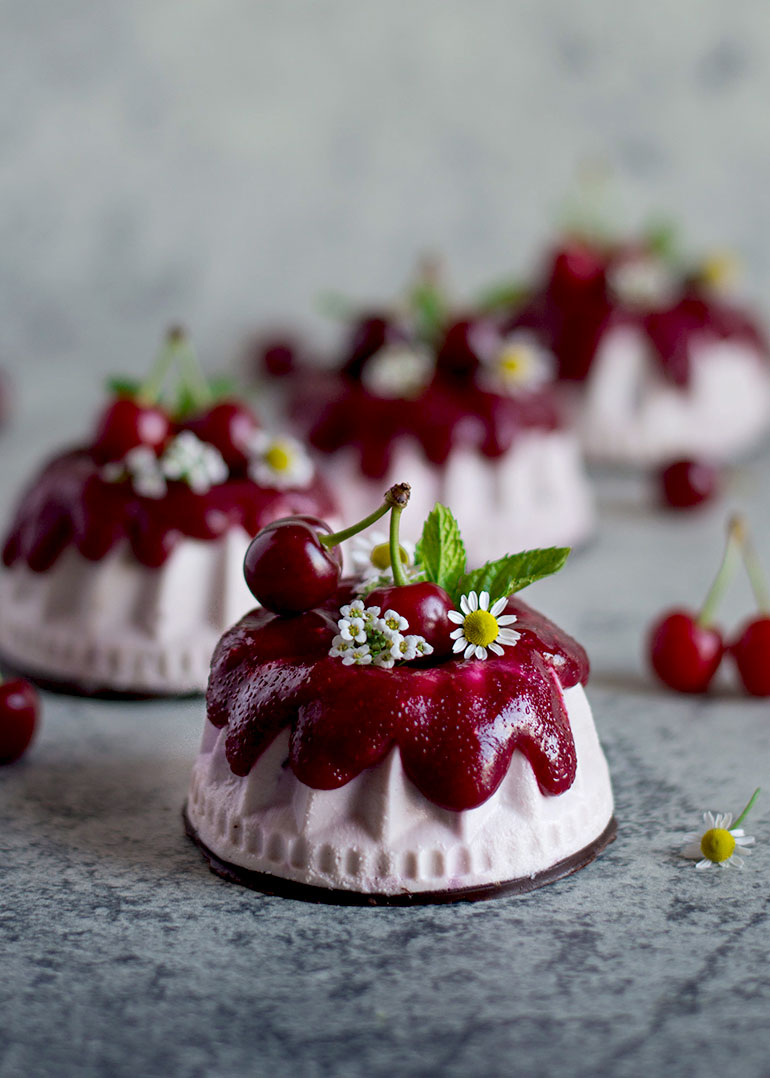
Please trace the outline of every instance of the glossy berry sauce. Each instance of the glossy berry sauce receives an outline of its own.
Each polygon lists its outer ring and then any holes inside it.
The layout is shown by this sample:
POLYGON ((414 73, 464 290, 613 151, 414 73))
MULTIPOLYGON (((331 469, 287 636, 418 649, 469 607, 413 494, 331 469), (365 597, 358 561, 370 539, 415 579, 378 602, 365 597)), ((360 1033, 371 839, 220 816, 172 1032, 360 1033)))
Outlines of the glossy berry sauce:
POLYGON ((439 375, 414 399, 388 399, 374 396, 358 381, 334 375, 306 372, 294 400, 294 415, 314 447, 324 453, 331 454, 345 447, 352 447, 359 451, 362 473, 370 479, 380 479, 387 475, 395 446, 408 440, 420 447, 427 461, 438 466, 445 464, 452 450, 459 447, 475 450, 492 459, 501 457, 510 449, 518 435, 526 429, 554 430, 562 426, 563 421, 553 395, 548 391, 505 397, 480 389, 471 379, 455 379, 439 375))
POLYGON ((568 249, 555 252, 544 284, 519 311, 515 312, 507 325, 507 329, 528 328, 537 332, 556 357, 560 378, 577 382, 586 378, 605 333, 618 326, 633 326, 646 338, 664 376, 675 385, 686 387, 690 381, 694 346, 708 339, 742 341, 764 355, 768 353, 767 343, 759 327, 747 312, 706 292, 696 284, 683 281, 680 293, 667 305, 658 309, 633 309, 620 302, 608 287, 608 274, 619 252, 603 253, 584 251, 584 259, 594 259, 590 270, 584 266, 570 266, 568 249))
POLYGON ((23 497, 1 555, 7 568, 21 561, 40 573, 50 568, 67 547, 74 547, 83 557, 96 562, 125 539, 138 562, 153 569, 162 565, 183 537, 210 541, 223 535, 228 529, 239 526, 252 535, 271 521, 297 513, 309 513, 323 517, 335 512, 333 500, 320 479, 304 490, 279 490, 260 487, 246 477, 233 478, 203 494, 195 494, 184 482, 169 483, 167 495, 161 499, 140 498, 128 482, 105 482, 100 476, 100 470, 89 449, 76 449, 50 460, 23 497))
POLYGON ((214 654, 207 696, 208 720, 217 727, 227 726, 226 755, 233 773, 244 777, 282 728, 291 727, 288 765, 299 780, 316 790, 340 788, 365 769, 381 762, 397 744, 406 774, 426 797, 441 807, 460 812, 485 802, 502 782, 515 749, 525 754, 544 793, 556 795, 572 786, 576 769, 575 747, 561 689, 587 681, 589 660, 579 644, 521 601, 510 599, 507 610, 516 614, 521 639, 500 657, 467 661, 454 658, 423 669, 407 664, 390 670, 346 665, 328 655, 340 606, 351 594, 343 587, 333 602, 292 618, 282 618, 259 609, 248 614, 222 638, 214 654))

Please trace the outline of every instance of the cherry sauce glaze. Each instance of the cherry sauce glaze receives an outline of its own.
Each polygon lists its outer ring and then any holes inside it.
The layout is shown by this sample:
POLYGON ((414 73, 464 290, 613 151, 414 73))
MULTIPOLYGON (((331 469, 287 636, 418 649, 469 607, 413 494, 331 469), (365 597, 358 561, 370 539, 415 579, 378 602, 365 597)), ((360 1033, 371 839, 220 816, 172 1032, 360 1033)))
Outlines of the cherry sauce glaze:
POLYGON ((398 745, 405 773, 425 796, 440 807, 456 811, 470 809, 486 801, 502 782, 515 749, 525 754, 544 793, 556 795, 572 786, 576 769, 575 747, 561 690, 588 680, 588 656, 577 642, 518 599, 509 600, 507 610, 517 615, 516 629, 522 634, 516 645, 484 661, 452 659, 421 668, 410 664, 388 670, 345 664, 329 655, 340 604, 350 600, 351 590, 344 584, 333 601, 290 619, 255 609, 224 635, 215 651, 207 695, 208 720, 218 728, 227 726, 226 755, 232 772, 244 777, 280 731, 291 727, 288 765, 299 780, 314 789, 336 789, 385 758, 393 746, 398 745))
POLYGON ((234 527, 241 526, 251 535, 274 520, 297 513, 308 513, 325 517, 334 513, 334 503, 325 485, 318 478, 305 490, 279 490, 259 487, 248 478, 235 476, 204 494, 196 494, 183 482, 170 482, 166 496, 157 500, 138 496, 128 482, 105 482, 90 449, 76 449, 56 457, 47 463, 22 498, 1 555, 6 568, 20 561, 36 572, 44 572, 54 564, 66 547, 74 547, 83 557, 96 562, 104 557, 120 542, 126 539, 136 560, 148 568, 160 568, 183 537, 212 541, 234 527))
POLYGON ((613 266, 629 254, 621 248, 603 252, 579 245, 559 250, 553 255, 543 284, 520 309, 513 313, 506 325, 506 329, 526 328, 535 331, 552 351, 556 359, 560 378, 571 381, 586 379, 603 337, 608 330, 622 326, 632 326, 646 338, 664 376, 675 385, 685 387, 690 383, 694 345, 708 339, 741 341, 756 349, 760 355, 768 355, 767 343, 760 328, 747 312, 704 289, 694 280, 683 279, 679 293, 665 307, 635 309, 625 305, 613 294, 608 281, 613 266))

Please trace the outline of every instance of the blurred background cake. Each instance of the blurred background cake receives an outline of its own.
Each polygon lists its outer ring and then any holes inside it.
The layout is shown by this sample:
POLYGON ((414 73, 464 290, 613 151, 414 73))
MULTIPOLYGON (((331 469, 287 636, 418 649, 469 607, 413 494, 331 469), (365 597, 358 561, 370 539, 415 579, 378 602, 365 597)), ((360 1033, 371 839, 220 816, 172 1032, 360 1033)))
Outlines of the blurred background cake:
POLYGON ((555 390, 555 358, 532 331, 506 328, 497 317, 480 310, 454 310, 430 267, 424 270, 400 306, 362 311, 348 309, 332 361, 314 362, 291 341, 266 340, 255 346, 261 370, 296 431, 320 454, 323 472, 337 493, 345 516, 354 520, 379 499, 383 490, 409 474, 416 520, 421 519, 437 501, 454 506, 473 560, 485 561, 503 540, 510 549, 582 543, 594 527, 593 501, 583 468, 578 442, 555 390))
POLYGON ((657 230, 632 241, 576 234, 568 237, 546 257, 542 275, 505 324, 510 331, 526 328, 555 356, 558 377, 570 388, 582 445, 591 460, 637 466, 657 465, 685 457, 724 462, 755 449, 770 425, 770 364, 767 345, 759 320, 731 295, 732 261, 724 254, 695 261, 681 257, 667 230, 657 230))

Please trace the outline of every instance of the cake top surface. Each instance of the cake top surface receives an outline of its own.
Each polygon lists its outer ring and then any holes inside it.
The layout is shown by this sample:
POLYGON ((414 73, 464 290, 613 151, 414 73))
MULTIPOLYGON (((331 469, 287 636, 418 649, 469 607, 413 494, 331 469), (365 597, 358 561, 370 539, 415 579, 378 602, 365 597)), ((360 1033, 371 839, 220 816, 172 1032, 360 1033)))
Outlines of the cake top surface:
POLYGON ((667 235, 651 233, 635 241, 607 240, 580 235, 568 236, 547 256, 540 280, 508 306, 507 331, 530 330, 551 350, 558 366, 559 377, 574 381, 586 378, 606 333, 620 326, 633 327, 644 337, 664 376, 676 386, 689 385, 695 346, 704 341, 734 340, 753 348, 759 356, 767 356, 767 343, 758 321, 730 295, 731 261, 724 255, 694 261, 683 256, 667 235))
POLYGON ((4 544, 3 561, 7 567, 21 561, 37 572, 51 568, 64 549, 71 546, 88 559, 100 560, 121 541, 127 542, 136 560, 149 567, 161 566, 183 537, 209 541, 238 526, 252 535, 272 520, 293 513, 334 513, 335 504, 303 445, 291 437, 270 434, 262 428, 254 411, 229 388, 205 379, 184 336, 175 329, 147 379, 142 384, 123 379, 112 383, 112 398, 100 416, 91 442, 56 456, 46 464, 23 495, 4 544))
POLYGON ((303 783, 319 789, 338 788, 383 759, 396 744, 406 773, 424 795, 441 807, 459 812, 482 803, 494 793, 507 771, 514 749, 525 753, 544 792, 555 795, 569 788, 575 778, 575 749, 562 691, 587 680, 587 655, 573 639, 514 595, 529 583, 561 568, 569 552, 566 548, 524 551, 468 572, 460 528, 449 510, 437 504, 425 523, 416 558, 412 564, 398 542, 399 518, 409 499, 409 484, 398 484, 387 492, 383 506, 353 527, 331 534, 309 518, 274 522, 256 536, 245 558, 246 583, 265 608, 249 613, 223 637, 214 654, 207 696, 208 719, 216 727, 227 727, 226 755, 233 773, 244 776, 281 730, 291 727, 288 765, 303 783), (338 544, 367 528, 387 512, 390 516, 389 559, 380 547, 371 548, 372 572, 354 579, 340 579, 338 544))
POLYGON ((346 337, 332 365, 308 362, 297 352, 292 363, 291 349, 269 342, 263 349, 263 361, 269 375, 283 374, 289 387, 290 409, 295 422, 317 450, 330 454, 349 447, 358 453, 364 475, 379 479, 387 473, 395 447, 410 440, 430 463, 441 467, 455 448, 470 449, 492 459, 505 455, 522 432, 530 429, 553 430, 564 424, 553 390, 555 363, 540 339, 524 328, 505 328, 497 316, 476 309, 464 311, 452 308, 440 283, 428 271, 420 276, 402 301, 389 308, 362 311, 346 309, 346 337))

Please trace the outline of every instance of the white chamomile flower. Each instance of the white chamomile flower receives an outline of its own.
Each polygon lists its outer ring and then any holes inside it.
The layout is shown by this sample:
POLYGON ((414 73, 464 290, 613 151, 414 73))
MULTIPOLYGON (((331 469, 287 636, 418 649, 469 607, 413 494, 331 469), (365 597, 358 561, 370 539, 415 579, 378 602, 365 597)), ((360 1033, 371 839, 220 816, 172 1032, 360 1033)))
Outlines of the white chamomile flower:
POLYGON ((364 617, 343 617, 338 622, 338 626, 342 639, 346 641, 353 641, 357 643, 362 644, 366 642, 367 636, 364 617))
MULTIPOLYGON (((351 560, 355 574, 365 584, 375 583, 386 584, 392 581, 389 539, 385 532, 372 531, 354 536, 351 545, 351 560)), ((401 561, 406 570, 414 566, 414 545, 407 542, 400 542, 401 561)))
POLYGON ((314 478, 314 467, 311 459, 302 443, 288 435, 274 436, 264 431, 256 431, 247 445, 247 453, 249 458, 248 473, 251 479, 262 486, 279 489, 294 488, 307 488, 314 478))
POLYGON ((381 398, 394 399, 417 396, 430 381, 433 371, 433 360, 427 350, 405 344, 397 344, 384 347, 368 360, 362 371, 362 381, 365 388, 372 394, 381 398))
POLYGON ((166 479, 185 482, 195 494, 205 494, 213 487, 226 481, 229 475, 229 470, 219 450, 214 446, 199 439, 192 431, 184 430, 173 439, 164 452, 160 462, 162 472, 166 479))
POLYGON ((608 286, 612 294, 627 307, 636 308, 652 308, 666 306, 672 302, 677 290, 676 278, 668 265, 660 258, 650 255, 646 255, 622 260, 609 268, 607 275, 608 286))
POLYGON ((329 656, 342 659, 344 665, 371 665, 389 670, 398 662, 406 662, 421 656, 430 655, 433 649, 425 639, 417 635, 404 636, 402 630, 408 627, 408 621, 394 609, 388 609, 382 617, 379 606, 365 607, 363 600, 358 599, 341 608, 337 626, 339 631, 333 638, 329 656))
POLYGON ((490 650, 497 655, 503 655, 503 646, 514 646, 520 638, 520 633, 508 627, 517 621, 516 615, 506 615, 502 613, 507 605, 507 597, 500 598, 490 607, 490 597, 488 592, 483 591, 479 594, 472 590, 468 595, 462 595, 460 602, 461 612, 451 610, 448 614, 449 620, 460 627, 451 632, 450 636, 454 640, 453 653, 463 652, 464 659, 486 659, 490 650))
POLYGON ((706 812, 702 815, 706 831, 691 833, 685 836, 686 845, 680 850, 681 856, 696 861, 696 869, 701 870, 707 869, 714 865, 724 868, 732 867, 743 868, 745 863, 740 859, 752 853, 748 847, 754 844, 755 840, 753 836, 747 836, 740 825, 758 796, 759 790, 756 790, 749 803, 731 828, 733 818, 731 813, 719 814, 706 812))
POLYGON ((156 500, 164 497, 168 491, 160 460, 153 449, 148 446, 137 446, 130 450, 122 461, 106 464, 101 472, 102 478, 108 482, 130 481, 133 488, 139 496, 156 500))
POLYGON ((407 619, 400 615, 395 610, 389 609, 381 617, 390 633, 403 633, 408 627, 408 623, 407 619))
POLYGON ((532 332, 525 330, 515 330, 505 338, 498 349, 488 355, 481 378, 489 389, 509 395, 537 391, 554 379, 555 363, 552 355, 532 332))
POLYGON ((351 649, 344 654, 342 658, 343 665, 369 665, 374 661, 367 644, 363 644, 351 649))

